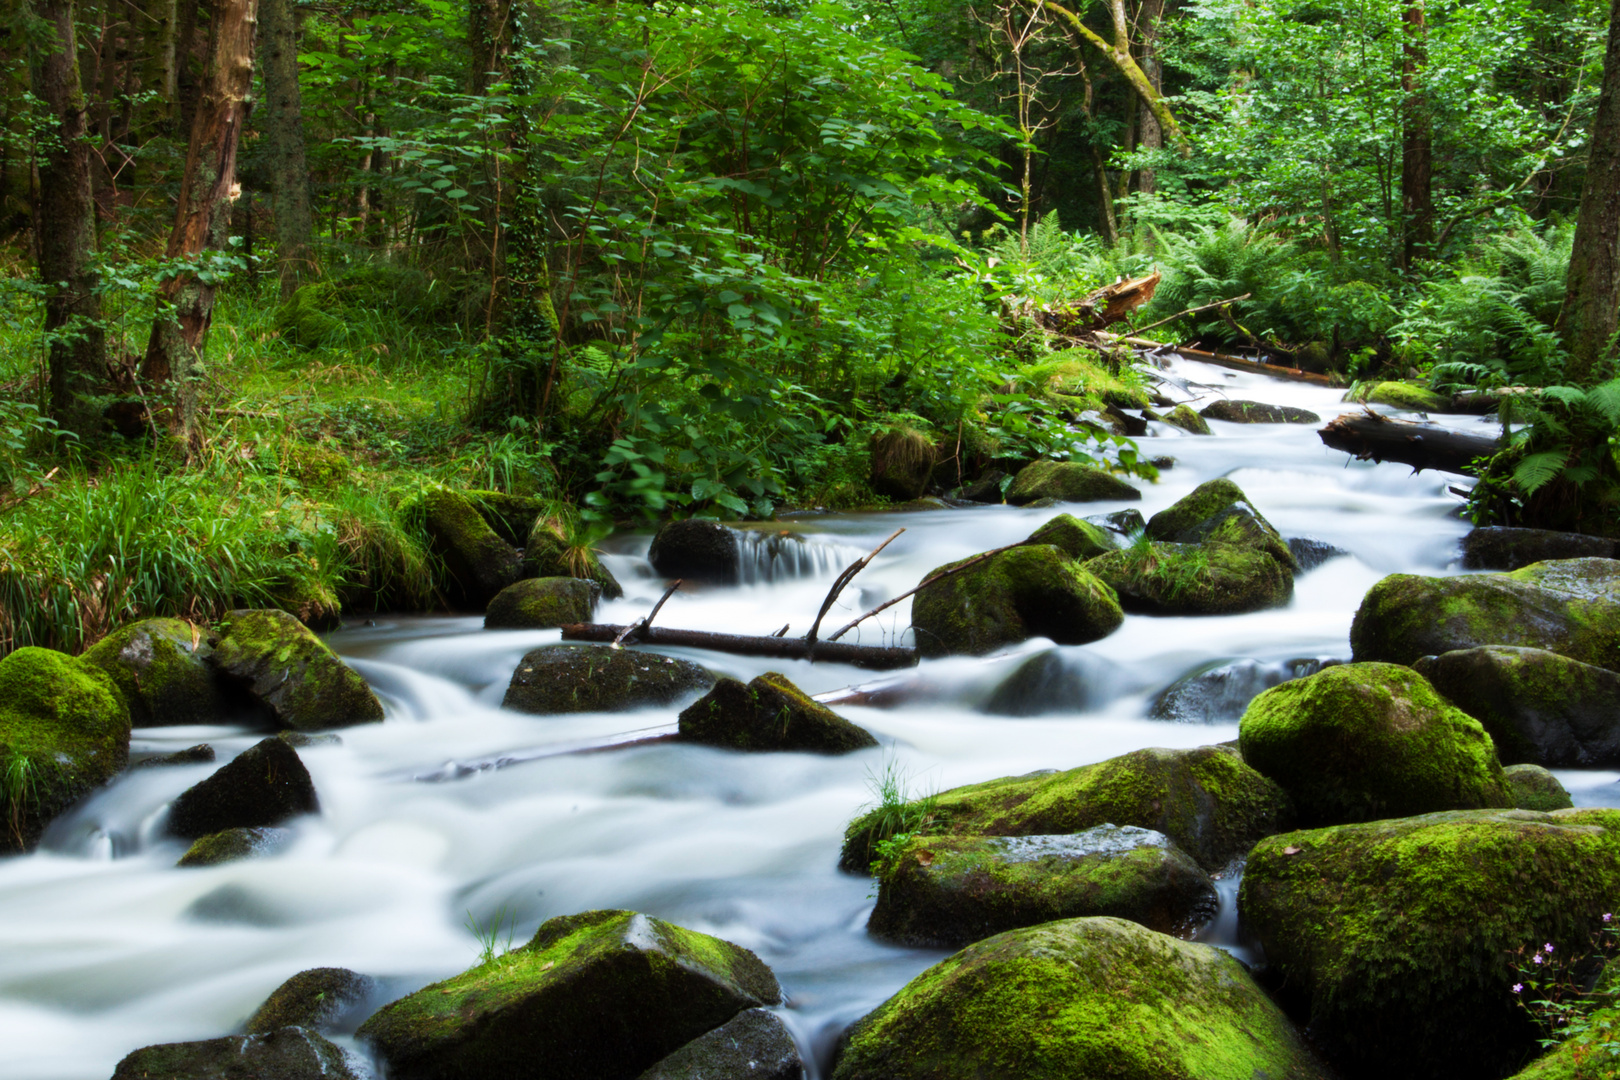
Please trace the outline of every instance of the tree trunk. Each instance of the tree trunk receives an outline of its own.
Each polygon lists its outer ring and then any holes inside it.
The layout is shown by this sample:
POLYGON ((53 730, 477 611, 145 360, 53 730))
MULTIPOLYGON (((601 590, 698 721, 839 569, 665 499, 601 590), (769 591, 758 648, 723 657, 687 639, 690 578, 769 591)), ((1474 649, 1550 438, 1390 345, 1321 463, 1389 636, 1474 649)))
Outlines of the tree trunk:
POLYGON ((86 138, 88 119, 77 59, 74 0, 38 0, 33 13, 54 32, 54 43, 37 43, 30 51, 32 90, 56 120, 54 136, 40 160, 35 215, 39 270, 48 290, 45 313, 52 416, 61 427, 84 438, 100 431, 100 417, 88 398, 106 381, 105 350, 96 275, 89 258, 95 247, 90 145, 86 138))
POLYGON ((1115 28, 1115 42, 1111 44, 1086 26, 1076 12, 1048 0, 1044 0, 1044 7, 1062 17, 1074 31, 1100 51, 1129 83, 1144 105, 1157 121, 1163 136, 1185 156, 1191 153, 1191 146, 1175 117, 1156 88, 1130 53, 1128 41, 1128 26, 1124 17, 1122 0, 1112 0, 1109 5, 1115 28))
MULTIPOLYGON (((1143 0, 1137 15, 1141 38, 1140 49, 1140 66, 1147 80, 1157 92, 1162 93, 1162 66, 1158 56, 1159 26, 1163 14, 1164 0, 1143 0)), ((1138 121, 1138 145, 1143 150, 1157 150, 1163 147, 1163 131, 1158 119, 1151 108, 1143 100, 1138 121)), ((1153 194, 1156 190, 1156 176, 1152 167, 1138 170, 1138 191, 1143 194, 1153 194)))
POLYGON ((285 300, 296 289, 301 279, 313 270, 312 235, 313 229, 298 77, 298 23, 290 0, 260 0, 261 50, 266 106, 262 124, 267 139, 270 165, 270 184, 276 234, 281 297, 285 300))
POLYGON ((1319 438, 1330 448, 1349 453, 1359 460, 1390 461, 1410 465, 1415 472, 1430 469, 1472 476, 1477 474, 1472 462, 1493 456, 1499 447, 1497 438, 1453 431, 1445 428, 1387 417, 1370 411, 1360 414, 1346 414, 1336 418, 1319 430, 1319 438))
POLYGON ((1422 0, 1416 0, 1403 13, 1405 37, 1403 45, 1401 81, 1403 133, 1401 187, 1403 206, 1403 267, 1410 268, 1415 260, 1432 256, 1434 252, 1435 226, 1432 196, 1432 125, 1428 97, 1422 83, 1427 61, 1426 40, 1427 34, 1425 10, 1422 0))
POLYGON ((1569 383, 1584 384, 1592 378, 1599 364, 1610 356, 1620 314, 1620 0, 1612 0, 1603 80, 1596 114, 1566 284, 1566 294, 1559 325, 1572 355, 1566 373, 1569 383))

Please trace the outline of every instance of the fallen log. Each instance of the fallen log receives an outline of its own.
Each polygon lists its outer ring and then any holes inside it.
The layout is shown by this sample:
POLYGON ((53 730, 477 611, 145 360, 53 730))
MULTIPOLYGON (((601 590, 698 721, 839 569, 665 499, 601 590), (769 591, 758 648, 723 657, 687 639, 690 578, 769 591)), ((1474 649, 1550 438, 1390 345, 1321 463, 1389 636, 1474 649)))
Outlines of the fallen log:
MULTIPOLYGON (((865 646, 827 641, 810 642, 800 638, 741 635, 648 626, 635 636, 637 644, 699 648, 744 655, 763 656, 784 659, 810 659, 839 663, 875 670, 887 670, 915 666, 918 661, 915 650, 908 647, 865 646)), ((581 623, 561 627, 563 640, 611 643, 626 630, 625 625, 581 623)))
POLYGON ((1238 357, 1185 346, 1172 345, 1134 336, 1115 335, 1099 332, 1098 337, 1119 341, 1137 347, 1151 349, 1163 349, 1190 358, 1235 370, 1326 386, 1339 386, 1344 384, 1332 376, 1308 372, 1284 366, 1248 360, 1238 357))
POLYGON ((1430 469, 1470 476, 1476 475, 1470 464, 1476 459, 1493 455, 1497 449, 1497 437, 1461 433, 1437 426, 1387 417, 1369 409, 1360 414, 1346 414, 1335 419, 1319 430, 1320 438, 1327 447, 1351 454, 1358 460, 1389 461, 1410 465, 1414 472, 1430 469))
POLYGON ((1161 279, 1161 274, 1156 271, 1140 278, 1124 279, 1097 289, 1080 300, 1065 302, 1033 309, 1033 321, 1044 330, 1069 337, 1082 336, 1123 320, 1151 299, 1161 279))

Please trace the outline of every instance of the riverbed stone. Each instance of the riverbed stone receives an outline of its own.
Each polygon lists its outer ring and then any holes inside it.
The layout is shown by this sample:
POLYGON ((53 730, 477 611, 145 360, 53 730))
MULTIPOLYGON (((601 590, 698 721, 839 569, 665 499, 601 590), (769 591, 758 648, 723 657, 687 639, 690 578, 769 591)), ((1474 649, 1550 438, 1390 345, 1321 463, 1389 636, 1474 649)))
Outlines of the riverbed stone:
POLYGON ((1617 555, 1617 542, 1611 538, 1539 529, 1493 526, 1476 527, 1460 540, 1461 564, 1464 569, 1510 571, 1542 561, 1592 557, 1613 558, 1617 555))
POLYGON ((1395 408, 1410 411, 1445 413, 1450 411, 1450 399, 1422 386, 1407 382, 1385 381, 1361 385, 1355 392, 1346 392, 1342 401, 1366 404, 1382 404, 1395 408))
POLYGON ((371 1072, 345 1051, 312 1030, 290 1025, 265 1034, 238 1035, 199 1041, 154 1045, 133 1052, 120 1061, 111 1080, 364 1080, 371 1072))
POLYGON ((285 847, 292 839, 291 830, 261 826, 230 828, 203 836, 194 841, 175 866, 183 868, 211 866, 228 862, 271 855, 285 847))
POLYGON ((1504 774, 1512 789, 1515 808, 1536 811, 1552 811, 1573 808, 1573 802, 1569 793, 1553 773, 1541 766, 1530 764, 1520 764, 1504 767, 1504 774))
POLYGON ((1231 543, 1186 544, 1143 541, 1087 561, 1083 568, 1106 584, 1117 596, 1123 611, 1155 615, 1224 615, 1245 613, 1285 605, 1293 595, 1293 572, 1262 549, 1231 543))
POLYGON ((1163 691, 1150 708, 1149 715, 1151 719, 1183 723, 1231 723, 1239 720, 1251 701, 1262 692, 1287 681, 1311 675, 1339 661, 1319 658, 1298 658, 1279 663, 1264 663, 1249 659, 1204 667, 1179 679, 1163 691))
POLYGON ((500 592, 490 603, 484 622, 485 629, 541 629, 591 621, 601 587, 592 581, 570 577, 545 577, 520 580, 500 592))
POLYGON ((501 705, 505 708, 535 714, 621 711, 656 706, 667 706, 703 692, 713 685, 714 678, 707 670, 690 661, 627 648, 615 649, 605 645, 554 644, 539 647, 525 654, 515 670, 501 705))
POLYGON ((1256 934, 1287 1006, 1309 1024, 1313 1038, 1345 1076, 1416 1080, 1442 1076, 1499 1077, 1511 1073, 1534 1051, 1539 1031, 1509 991, 1516 979, 1515 950, 1551 943, 1559 950, 1583 949, 1620 893, 1620 811, 1584 809, 1542 813, 1523 810, 1455 811, 1282 834, 1259 842, 1249 857, 1238 897, 1246 928, 1256 934))
POLYGON ((1347 550, 1315 537, 1289 537, 1286 542, 1289 550, 1300 572, 1313 570, 1332 559, 1349 555, 1347 550))
POLYGON ((1302 825, 1329 825, 1450 810, 1511 807, 1514 802, 1491 739, 1479 722, 1445 701, 1423 677, 1403 666, 1380 663, 1355 663, 1335 666, 1263 692, 1250 704, 1239 724, 1239 746, 1246 763, 1277 782, 1291 794, 1302 825))
POLYGON ((832 1080, 980 1080, 991 1077, 1042 1080, 1113 1077, 1134 1080, 1317 1080, 1325 1077, 1285 1017, 1235 959, 1214 947, 1181 941, 1121 919, 1100 917, 1063 920, 1004 933, 976 942, 923 972, 852 1028, 832 1080))
POLYGON ((240 687, 268 712, 271 728, 308 731, 380 721, 385 717, 383 707, 362 676, 344 663, 325 643, 291 615, 275 609, 233 610, 226 615, 210 661, 235 686, 240 687))
POLYGON ((659 1061, 640 1076, 637 1080, 804 1080, 805 1066, 792 1035, 777 1014, 762 1008, 744 1010, 721 1026, 701 1036, 659 1061))
MULTIPOLYGON (((918 653, 926 658, 954 654, 982 655, 1033 637, 1047 637, 1059 644, 1081 645, 1108 636, 1124 622, 1115 592, 1051 545, 1016 547, 996 554, 918 591, 913 601, 912 622, 918 653)), ((930 576, 963 564, 964 559, 931 570, 930 576)))
POLYGON ((1024 546, 1050 545, 1056 547, 1070 558, 1081 562, 1113 550, 1118 546, 1114 537, 1108 530, 1065 513, 1051 519, 1037 529, 1023 542, 1024 546))
POLYGON ((211 628, 174 618, 153 618, 130 623, 112 632, 83 654, 83 660, 102 669, 111 677, 128 705, 133 727, 214 724, 235 720, 254 707, 252 701, 240 693, 234 695, 209 662, 218 636, 211 628))
POLYGON ((614 576, 602 563, 596 552, 586 543, 570 544, 563 534, 560 521, 542 514, 535 519, 529 531, 522 554, 521 573, 524 577, 574 577, 592 581, 600 587, 602 598, 617 599, 623 596, 623 588, 614 576))
POLYGON ((216 759, 216 752, 211 744, 201 743, 188 748, 170 753, 151 756, 132 763, 130 768, 161 768, 171 766, 213 763, 216 759))
POLYGON ((248 749, 206 779, 183 792, 170 807, 168 828, 174 835, 193 840, 229 829, 273 826, 299 814, 320 812, 314 784, 296 751, 280 738, 270 737, 248 749))
POLYGON ((294 975, 272 992, 247 1021, 245 1029, 247 1034, 267 1034, 289 1025, 318 1030, 327 1030, 349 1010, 362 1003, 377 990, 377 980, 345 968, 324 967, 306 970, 294 975))
POLYGON ((449 599, 457 606, 476 611, 484 610, 495 595, 518 579, 521 571, 521 557, 515 547, 504 539, 491 527, 472 500, 462 493, 437 487, 421 496, 424 527, 433 551, 442 561, 446 570, 449 599))
POLYGON ((658 530, 649 549, 648 558, 656 572, 663 577, 728 584, 736 583, 740 576, 740 541, 737 531, 711 520, 693 518, 667 523, 658 530))
POLYGON ((1215 401, 1199 412, 1203 418, 1244 424, 1263 423, 1269 424, 1282 423, 1311 424, 1319 423, 1321 418, 1313 412, 1297 407, 1276 405, 1244 400, 1224 399, 1215 401))
POLYGON ((868 483, 874 493, 898 503, 916 500, 924 495, 934 474, 937 452, 933 442, 922 432, 906 427, 893 427, 873 434, 868 441, 870 464, 868 483))
MULTIPOLYGON (((1070 834, 1107 824, 1138 827, 1162 833, 1209 872, 1219 871, 1263 837, 1295 826, 1292 801, 1280 785, 1246 765, 1230 744, 1186 749, 1147 748, 1064 772, 1044 771, 959 787, 908 803, 906 814, 931 836, 1016 836, 1070 834)), ((880 807, 860 815, 846 827, 840 866, 848 872, 866 873, 891 814, 880 807)))
POLYGON ((1206 420, 1187 403, 1179 403, 1169 412, 1161 416, 1162 421, 1194 435, 1210 435, 1211 431, 1206 420))
POLYGON ((1006 501, 1013 505, 1031 504, 1043 498, 1051 498, 1061 502, 1086 502, 1090 501, 1140 499, 1140 491, 1128 482, 1102 469, 1077 462, 1059 462, 1041 459, 1021 469, 1006 492, 1006 501))
POLYGON ((679 714, 679 732, 681 740, 723 748, 748 751, 796 751, 837 754, 878 746, 876 738, 811 698, 780 673, 768 672, 746 684, 728 677, 719 679, 710 691, 679 714))
POLYGON ((778 1004, 782 995, 774 975, 752 952, 731 943, 630 911, 592 911, 545 921, 529 943, 384 1007, 362 1025, 357 1034, 376 1048, 393 1080, 531 1080, 633 1080, 662 1058, 748 1009, 778 1004))
POLYGON ((1148 520, 1145 531, 1150 540, 1184 544, 1225 543, 1250 547, 1268 554, 1282 566, 1294 571, 1297 563, 1288 543, 1253 504, 1237 484, 1227 478, 1218 478, 1200 485, 1187 495, 1148 520))

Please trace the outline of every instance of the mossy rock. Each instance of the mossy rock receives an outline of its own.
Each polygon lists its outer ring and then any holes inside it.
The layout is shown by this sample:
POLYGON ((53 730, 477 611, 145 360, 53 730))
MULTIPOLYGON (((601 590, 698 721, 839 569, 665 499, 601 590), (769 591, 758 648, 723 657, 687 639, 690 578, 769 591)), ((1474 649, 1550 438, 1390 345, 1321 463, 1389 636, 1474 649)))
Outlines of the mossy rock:
POLYGON ((533 496, 515 495, 493 490, 473 489, 464 493, 489 526, 502 540, 516 548, 525 546, 533 525, 550 507, 546 501, 533 496))
POLYGON ((1150 540, 1185 544, 1226 543, 1252 547, 1270 555, 1281 565, 1291 570, 1299 569, 1289 544, 1253 504, 1238 485, 1225 477, 1202 483, 1186 496, 1148 520, 1145 531, 1150 540))
POLYGON ((1024 1080, 1257 1080, 1322 1080, 1324 1076, 1284 1016, 1235 959, 1214 947, 1180 941, 1121 919, 1100 917, 1064 920, 1001 934, 971 945, 920 974, 893 997, 854 1025, 832 1080, 984 1080, 991 1077, 1024 1080))
POLYGON ((740 538, 737 531, 714 521, 694 518, 667 523, 658 530, 649 549, 648 558, 654 570, 666 578, 733 584, 740 578, 740 538))
POLYGON ((1282 406, 1251 401, 1223 399, 1212 403, 1199 412, 1201 417, 1235 423, 1252 424, 1258 423, 1271 424, 1281 423, 1316 424, 1322 420, 1318 415, 1307 410, 1291 406, 1282 406))
POLYGON ((212 775, 184 792, 170 806, 168 828, 174 835, 194 840, 230 829, 273 826, 302 813, 319 813, 319 804, 312 780, 295 750, 280 738, 270 737, 248 749, 212 775))
POLYGON ((1563 950, 1584 948, 1620 894, 1620 810, 1567 810, 1551 812, 1457 811, 1281 834, 1262 841, 1250 854, 1237 901, 1246 927, 1260 938, 1271 972, 1330 1059, 1347 1076, 1386 1076, 1396 1080, 1442 1077, 1502 1077, 1517 1069, 1535 1048, 1539 1031, 1508 990, 1516 980, 1515 950, 1548 942, 1563 950))
POLYGON ((235 685, 243 689, 268 712, 272 728, 306 731, 380 721, 385 717, 383 707, 362 676, 347 665, 317 636, 288 613, 271 609, 233 610, 226 615, 210 662, 235 685))
POLYGON ((721 678, 707 694, 679 713, 679 733, 681 740, 724 748, 748 751, 798 751, 837 754, 878 746, 876 738, 812 699, 781 674, 770 671, 745 684, 733 678, 721 678))
POLYGON ((1620 562, 1606 559, 1577 559, 1536 563, 1513 572, 1437 578, 1403 574, 1387 576, 1368 591, 1353 620, 1350 635, 1354 659, 1410 664, 1422 657, 1488 645, 1503 645, 1545 649, 1588 664, 1620 672, 1620 603, 1613 598, 1620 581, 1620 562))
POLYGON ((1552 811, 1573 808, 1573 802, 1570 795, 1553 773, 1542 767, 1531 764, 1508 765, 1504 770, 1504 775, 1511 787, 1514 807, 1518 809, 1537 811, 1552 811))
POLYGON ((356 467, 355 463, 334 444, 292 441, 279 448, 278 457, 281 470, 309 487, 320 489, 337 487, 351 481, 356 467))
POLYGON ((314 1032, 301 1027, 285 1027, 266 1034, 238 1035, 206 1040, 149 1046, 131 1053, 119 1062, 111 1080, 359 1080, 372 1074, 339 1047, 314 1032))
MULTIPOLYGON (((1186 749, 1148 748, 1064 772, 1039 772, 950 789, 933 797, 929 833, 950 836, 1017 836, 1069 834, 1107 824, 1138 827, 1162 833, 1209 872, 1219 871, 1263 837, 1294 826, 1293 802, 1279 785, 1246 765, 1230 745, 1186 749)), ((855 819, 846 828, 840 866, 849 872, 866 873, 886 815, 876 808, 855 819)), ((927 807, 913 802, 909 807, 914 818, 922 818, 927 807)))
POLYGON ((873 434, 869 440, 870 469, 868 483, 874 493, 897 502, 906 502, 920 498, 926 491, 934 472, 937 454, 934 444, 923 432, 904 427, 895 427, 873 434))
POLYGON ((521 580, 503 590, 490 603, 484 622, 485 629, 543 629, 591 621, 601 588, 595 582, 569 577, 546 577, 521 580))
POLYGON ((270 598, 274 606, 288 613, 312 630, 323 631, 338 629, 342 623, 342 600, 334 589, 326 583, 309 577, 296 577, 271 587, 270 598))
POLYGON ((519 579, 522 558, 515 548, 492 529, 473 501, 464 494, 438 487, 421 495, 421 508, 425 527, 433 553, 443 562, 447 576, 447 592, 452 602, 466 609, 483 611, 498 592, 519 579))
POLYGON ((306 970, 293 976, 276 989, 248 1020, 245 1029, 248 1034, 266 1034, 287 1026, 296 1026, 318 1030, 329 1029, 347 1011, 365 1002, 378 989, 376 980, 344 968, 327 967, 306 970))
MULTIPOLYGON (((912 608, 913 630, 919 654, 927 658, 953 654, 981 655, 1035 637, 1047 637, 1059 644, 1080 645, 1106 637, 1123 623, 1123 613, 1112 590, 1051 545, 1013 547, 917 591, 912 608)), ((931 571, 929 577, 958 566, 968 560, 959 560, 931 571)))
POLYGON ((526 653, 515 670, 502 703, 504 708, 535 714, 621 711, 656 706, 666 707, 707 690, 715 682, 709 671, 690 661, 632 649, 592 645, 546 645, 526 653))
POLYGON ((1098 704, 1117 670, 1098 657, 1056 649, 1038 652, 1021 660, 1014 669, 995 689, 980 710, 986 714, 1019 717, 1084 711, 1098 704))
POLYGON ((250 696, 233 691, 210 664, 218 634, 207 627, 172 618, 153 618, 127 624, 111 633, 82 655, 82 660, 108 673, 128 705, 134 727, 213 724, 239 719, 256 708, 250 696))
POLYGON ((1519 569, 1537 562, 1578 558, 1615 558, 1618 546, 1614 539, 1560 531, 1510 527, 1487 526, 1475 528, 1460 541, 1461 565, 1466 569, 1506 571, 1519 569))
POLYGON ((1088 561, 1083 568, 1115 592, 1124 611, 1157 615, 1224 615, 1245 613, 1285 605, 1293 595, 1292 571, 1262 550, 1230 543, 1183 544, 1150 542, 1132 545, 1088 561))
POLYGON ((907 945, 955 948, 1000 932, 1062 919, 1097 916, 1121 917, 1161 932, 1183 936, 1213 918, 1219 908, 1216 891, 1207 873, 1159 832, 1127 826, 1102 825, 1073 834, 1008 837, 916 836, 876 861, 879 895, 867 927, 875 936, 907 945))
POLYGON ((1313 570, 1332 559, 1349 555, 1349 551, 1318 538, 1306 536, 1287 538, 1287 546, 1294 560, 1298 571, 1303 572, 1313 570))
POLYGON ((206 867, 239 860, 269 856, 284 848, 293 838, 290 830, 271 827, 234 827, 200 837, 194 841, 175 865, 181 868, 206 867))
POLYGON ((386 1062, 391 1080, 530 1080, 632 1080, 670 1053, 750 1008, 777 1004, 782 994, 773 974, 752 952, 728 942, 629 911, 593 911, 546 921, 529 944, 384 1007, 361 1026, 358 1033, 386 1062))
POLYGON ((112 678, 101 668, 55 651, 32 646, 17 649, 0 660, 0 853, 32 851, 48 824, 80 799, 118 774, 127 764, 131 725, 129 709, 112 678))
POLYGON ((608 600, 624 596, 622 586, 589 547, 571 547, 552 521, 540 516, 534 522, 527 536, 520 570, 525 577, 577 577, 592 581, 601 588, 601 595, 608 600))
POLYGON ((641 1075, 637 1080, 805 1080, 805 1067, 793 1037, 778 1015, 766 1009, 750 1009, 742 1012, 721 1026, 699 1037, 658 1062, 641 1075))
POLYGON ((1128 482, 1102 469, 1076 462, 1061 462, 1038 460, 1020 470, 1005 494, 1006 501, 1013 505, 1029 505, 1047 497, 1062 502, 1083 502, 1109 500, 1141 499, 1141 492, 1128 482))
POLYGON ((1385 381, 1360 386, 1343 396, 1342 401, 1366 404, 1383 404, 1400 410, 1443 413, 1450 411, 1451 399, 1424 387, 1412 383, 1396 381, 1385 381))
POLYGON ((1206 436, 1212 434, 1207 422, 1199 413, 1186 403, 1179 403, 1169 412, 1161 417, 1162 421, 1192 434, 1206 436))
POLYGON ((1051 519, 1037 529, 1023 542, 1024 546, 1052 545, 1074 560, 1084 561, 1113 550, 1118 546, 1112 533, 1107 529, 1065 513, 1051 519))
POLYGON ((1245 762, 1289 791, 1303 825, 1330 825, 1451 810, 1512 807, 1514 801, 1491 740, 1480 723, 1446 702, 1420 674, 1391 663, 1357 663, 1333 666, 1314 675, 1277 686, 1254 698, 1239 723, 1239 745, 1245 762))

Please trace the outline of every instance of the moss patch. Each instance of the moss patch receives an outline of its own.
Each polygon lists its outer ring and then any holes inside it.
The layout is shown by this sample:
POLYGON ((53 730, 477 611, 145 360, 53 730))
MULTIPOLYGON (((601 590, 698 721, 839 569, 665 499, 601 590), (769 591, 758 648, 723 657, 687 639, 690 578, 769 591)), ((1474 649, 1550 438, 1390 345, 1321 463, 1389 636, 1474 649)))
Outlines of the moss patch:
POLYGON ((542 517, 536 519, 527 536, 522 558, 521 571, 527 577, 573 577, 593 581, 600 587, 602 597, 616 599, 623 596, 622 586, 600 561, 596 553, 587 544, 569 544, 554 522, 542 517))
POLYGON ((1351 393, 1345 395, 1344 400, 1360 403, 1382 404, 1402 410, 1427 412, 1448 412, 1450 407, 1450 400, 1429 389, 1410 383, 1394 381, 1387 381, 1373 384, 1364 384, 1351 393))
POLYGON ((1270 555, 1281 565, 1291 570, 1299 569, 1296 559, 1280 534, 1252 503, 1238 485, 1226 478, 1219 478, 1200 485, 1187 495, 1151 518, 1146 525, 1147 536, 1153 540, 1180 543, 1227 543, 1253 547, 1270 555))
POLYGON ((492 600, 486 613, 484 625, 489 629, 541 629, 591 621, 600 588, 595 582, 571 577, 528 578, 507 587, 492 600))
POLYGON ((1164 422, 1195 435, 1210 435, 1211 431, 1206 420, 1188 404, 1180 403, 1161 418, 1164 422))
POLYGON ((780 673, 769 672, 745 685, 736 679, 721 678, 708 693, 679 714, 679 734, 683 740, 730 749, 749 751, 794 750, 821 753, 844 753, 879 745, 873 736, 812 699, 780 673))
POLYGON ((175 865, 182 868, 211 866, 238 860, 271 855, 289 842, 292 834, 289 830, 263 826, 230 828, 206 835, 195 840, 175 865))
POLYGON ((1070 558, 1082 562, 1113 550, 1117 546, 1114 536, 1107 529, 1065 513, 1050 519, 1031 534, 1023 543, 1027 546, 1051 545, 1063 552, 1070 558))
POLYGON ((246 1029, 249 1034, 265 1034, 289 1025, 318 1029, 328 1027, 346 1010, 362 1001, 376 990, 376 980, 347 969, 327 967, 311 969, 296 974, 276 989, 248 1020, 246 1029))
POLYGON ((1150 541, 1129 546, 1088 561, 1084 568, 1115 591, 1124 610, 1147 614, 1174 615, 1219 615, 1243 613, 1287 604, 1293 594, 1293 577, 1289 568, 1261 550, 1230 543, 1181 544, 1150 541))
POLYGON ((519 578, 521 558, 520 554, 490 526, 473 501, 463 494, 439 487, 420 496, 424 524, 434 552, 443 562, 449 577, 452 602, 469 609, 482 611, 495 595, 519 578))
POLYGON ((220 672, 269 710, 274 726, 298 732, 383 720, 384 709, 363 678, 341 661, 329 647, 296 619, 281 610, 232 610, 224 621, 211 661, 220 672))
POLYGON ((1504 774, 1511 787, 1514 808, 1537 811, 1550 811, 1573 808, 1573 802, 1568 792, 1553 774, 1545 768, 1530 764, 1521 764, 1505 767, 1504 774))
POLYGON ((316 1033, 295 1026, 281 1028, 273 1032, 146 1047, 127 1055, 117 1066, 112 1080, 233 1080, 251 1078, 255 1080, 361 1080, 343 1050, 316 1033))
POLYGON ((1140 499, 1142 494, 1136 487, 1104 470, 1076 462, 1059 462, 1041 460, 1027 466, 1018 472, 1005 494, 1006 501, 1013 505, 1026 505, 1043 498, 1050 498, 1063 502, 1140 499))
MULTIPOLYGON (((1036 636, 1047 637, 1060 644, 1083 644, 1107 636, 1121 625, 1124 615, 1112 590, 1091 574, 1075 565, 1062 551, 1050 545, 1014 547, 918 591, 913 603, 912 618, 918 652, 926 657, 954 654, 981 655, 1036 636)), ((930 575, 961 565, 961 560, 932 570, 930 575)))
POLYGON ((233 718, 231 714, 250 704, 239 696, 230 696, 209 661, 218 637, 210 628, 172 618, 156 618, 130 623, 109 634, 83 655, 82 660, 108 673, 129 707, 132 722, 135 727, 167 725, 214 724, 233 718))

